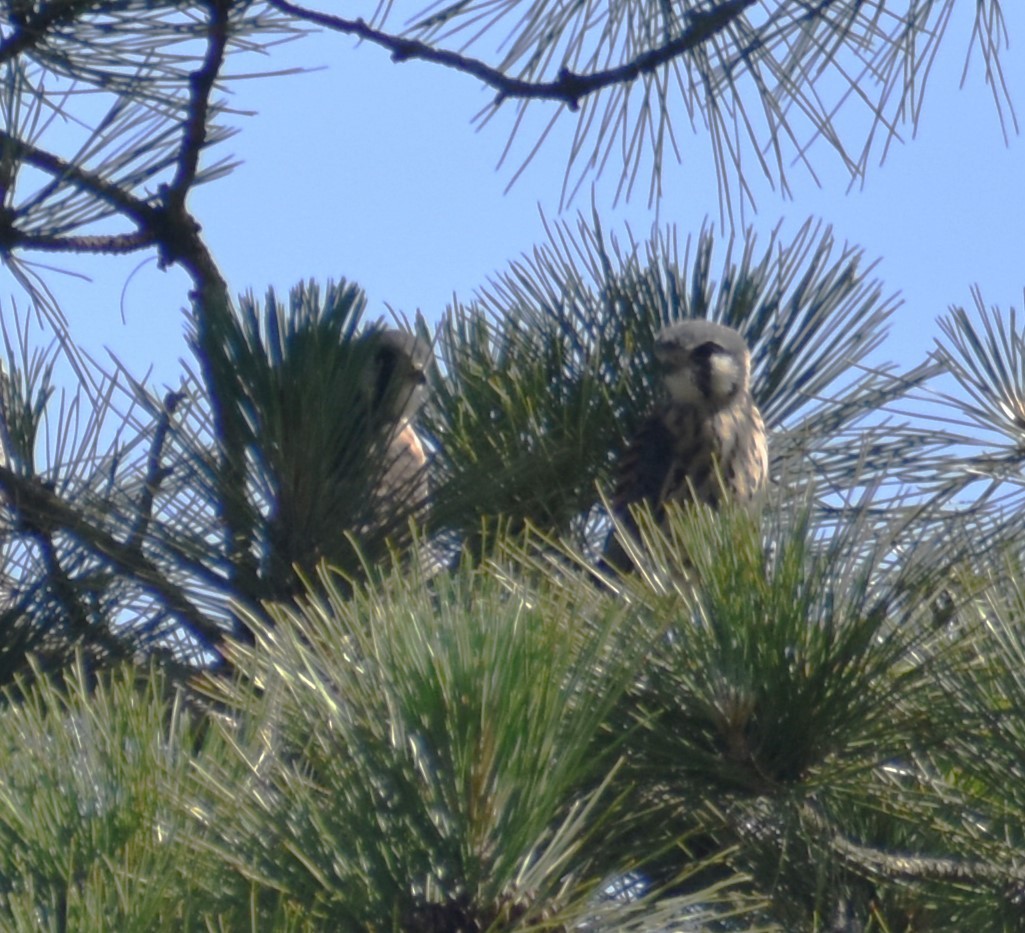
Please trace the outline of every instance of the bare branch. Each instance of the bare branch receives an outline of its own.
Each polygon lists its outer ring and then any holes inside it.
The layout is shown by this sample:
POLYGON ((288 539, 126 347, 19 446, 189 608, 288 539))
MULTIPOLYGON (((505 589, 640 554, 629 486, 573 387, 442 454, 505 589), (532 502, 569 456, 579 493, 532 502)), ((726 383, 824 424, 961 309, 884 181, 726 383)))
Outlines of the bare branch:
POLYGON ((224 62, 228 38, 228 16, 232 3, 228 0, 210 0, 208 7, 210 15, 207 49, 201 67, 189 76, 190 98, 183 133, 182 146, 179 156, 176 174, 169 187, 168 207, 173 213, 180 203, 183 208, 186 195, 196 180, 200 153, 204 147, 209 132, 210 96, 224 62))
POLYGON ((4 228, 0 224, 0 253, 9 252, 17 248, 29 249, 41 252, 67 252, 83 254, 126 254, 157 245, 157 241, 151 233, 143 232, 109 235, 51 236, 25 233, 13 227, 4 228))
POLYGON ((136 519, 127 542, 128 546, 139 550, 151 520, 154 497, 164 479, 169 475, 170 470, 162 464, 163 451, 170 425, 170 419, 178 405, 185 396, 179 392, 170 392, 165 396, 164 405, 157 423, 147 461, 147 468, 143 491, 138 504, 136 519))
MULTIPOLYGON (((72 637, 76 642, 80 639, 102 647, 112 657, 122 657, 126 651, 126 643, 110 633, 105 621, 97 622, 90 620, 88 609, 80 597, 81 589, 63 567, 52 532, 31 528, 29 532, 40 548, 46 570, 46 581, 51 587, 72 629, 72 637)), ((71 648, 70 642, 63 647, 71 648)))
POLYGON ((0 65, 15 58, 22 53, 46 41, 52 27, 73 19, 77 14, 93 5, 87 0, 52 0, 40 5, 39 10, 33 10, 22 13, 17 12, 13 4, 7 14, 14 26, 9 35, 0 42, 0 65))
POLYGON ((281 11, 332 30, 352 35, 389 49, 395 62, 419 60, 440 64, 471 75, 496 89, 496 107, 508 98, 562 101, 571 110, 578 110, 580 100, 610 86, 629 83, 703 44, 723 31, 739 17, 756 0, 728 0, 707 12, 690 12, 690 25, 682 34, 660 46, 645 52, 618 67, 582 74, 563 67, 554 81, 537 82, 514 78, 480 60, 448 50, 437 49, 423 42, 404 38, 372 28, 362 19, 350 20, 300 7, 286 0, 270 0, 271 4, 281 11))
POLYGON ((4 466, 0 466, 0 486, 7 495, 10 506, 25 525, 35 533, 48 536, 59 531, 69 535, 85 547, 103 557, 120 573, 140 584, 144 590, 158 599, 176 615, 188 632, 206 648, 216 651, 226 633, 221 627, 211 621, 194 606, 182 589, 167 578, 157 565, 137 549, 121 542, 37 480, 24 477, 4 466))
POLYGON ((133 221, 142 229, 153 230, 157 225, 158 208, 134 195, 105 178, 12 135, 4 130, 0 130, 0 148, 11 157, 22 161, 58 179, 70 183, 80 190, 91 194, 113 207, 120 213, 133 221))

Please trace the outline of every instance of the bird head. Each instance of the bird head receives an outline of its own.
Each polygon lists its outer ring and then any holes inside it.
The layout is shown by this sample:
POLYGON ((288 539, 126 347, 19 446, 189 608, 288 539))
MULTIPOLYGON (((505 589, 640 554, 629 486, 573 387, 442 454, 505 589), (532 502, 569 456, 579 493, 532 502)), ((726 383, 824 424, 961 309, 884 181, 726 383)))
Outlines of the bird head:
POLYGON ((679 404, 700 405, 716 409, 725 407, 748 389, 750 369, 750 355, 743 337, 735 330, 727 326, 704 320, 687 320, 666 327, 657 334, 654 353, 662 372, 663 382, 672 401, 679 404))
POLYGON ((427 369, 432 359, 432 352, 426 342, 409 332, 396 329, 385 329, 371 332, 368 336, 374 343, 365 378, 375 410, 396 421, 408 421, 413 417, 426 399, 427 369))

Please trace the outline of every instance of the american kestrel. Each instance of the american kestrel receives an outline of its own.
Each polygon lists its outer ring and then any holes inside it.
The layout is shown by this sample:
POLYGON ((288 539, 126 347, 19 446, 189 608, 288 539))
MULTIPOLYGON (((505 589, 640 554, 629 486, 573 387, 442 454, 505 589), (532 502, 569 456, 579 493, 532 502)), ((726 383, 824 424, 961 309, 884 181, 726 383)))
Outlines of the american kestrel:
POLYGON ((387 515, 416 513, 425 505, 428 495, 426 454, 412 422, 426 398, 426 371, 432 358, 430 347, 422 340, 411 333, 395 329, 371 332, 367 339, 374 341, 371 358, 364 374, 373 419, 388 431, 382 468, 375 492, 376 505, 387 515))
MULTIPOLYGON (((765 485, 768 468, 767 441, 762 417, 750 393, 750 354, 742 336, 731 327, 703 320, 688 320, 665 327, 656 337, 654 356, 662 371, 662 380, 666 396, 654 413, 646 419, 621 459, 617 485, 610 505, 620 527, 633 534, 638 530, 628 506, 647 501, 659 520, 665 503, 698 501, 716 507, 724 494, 737 501, 751 500, 765 485)), ((632 563, 614 528, 607 537, 602 563, 621 572, 630 571, 632 563)))
POLYGON ((288 415, 272 423, 279 433, 268 442, 269 487, 274 493, 267 521, 266 577, 268 598, 291 597, 303 591, 322 560, 341 568, 352 567, 353 555, 346 536, 350 532, 376 549, 387 536, 404 533, 410 516, 419 516, 427 505, 428 487, 425 452, 412 422, 426 395, 426 369, 432 357, 428 344, 403 331, 370 328, 330 361, 337 369, 329 383, 311 377, 312 386, 328 386, 347 407, 336 414, 303 386, 303 374, 295 370, 309 358, 299 354, 284 361, 291 367, 280 374, 281 410, 288 415), (311 407, 309 431, 300 421, 305 404, 311 407), (318 442, 330 453, 322 462, 318 442), (336 430, 331 438, 317 432, 336 430))

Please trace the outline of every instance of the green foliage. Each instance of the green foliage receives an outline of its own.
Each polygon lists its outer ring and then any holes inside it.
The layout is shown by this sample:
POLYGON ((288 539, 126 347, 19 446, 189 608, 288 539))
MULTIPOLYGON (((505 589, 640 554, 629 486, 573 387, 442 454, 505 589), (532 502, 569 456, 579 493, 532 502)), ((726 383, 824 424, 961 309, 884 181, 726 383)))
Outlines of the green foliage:
POLYGON ((946 410, 943 420, 950 434, 949 443, 956 446, 959 456, 950 455, 945 469, 934 480, 940 494, 976 499, 993 516, 1007 521, 1019 531, 1022 508, 1022 481, 1020 467, 1025 438, 1025 341, 1014 307, 1005 315, 996 308, 987 308, 979 291, 975 290, 975 316, 956 306, 939 323, 946 340, 938 343, 934 354, 939 365, 951 376, 938 394, 946 410))
POLYGON ((159 671, 141 672, 131 665, 97 682, 80 663, 60 681, 43 678, 0 712, 3 739, 0 756, 0 926, 13 930, 119 929, 136 931, 171 928, 187 905, 181 876, 182 861, 177 840, 183 822, 167 791, 183 781, 189 767, 190 728, 184 710, 164 692, 164 679, 159 671))
POLYGON ((854 519, 840 538, 819 537, 807 511, 795 517, 671 510, 667 530, 643 521, 638 573, 613 590, 523 539, 503 538, 493 562, 424 580, 396 567, 379 582, 351 589, 327 574, 304 606, 246 619, 258 640, 234 649, 235 675, 207 675, 202 698, 134 665, 95 677, 82 664, 64 681, 41 676, 0 710, 6 742, 0 749, 0 914, 4 928, 364 930, 660 929, 783 930, 893 930, 1018 929, 1022 748, 1021 626, 1025 604, 1017 571, 994 566, 992 583, 939 629, 928 595, 946 582, 890 562, 885 542, 858 543, 875 522, 854 519))
POLYGON ((578 239, 555 227, 550 242, 441 321, 424 430, 433 492, 427 510, 399 497, 385 516, 375 493, 386 468, 387 406, 372 404, 377 330, 363 325, 363 295, 353 286, 296 288, 287 304, 246 298, 218 323, 216 354, 195 340, 199 369, 162 400, 120 368, 107 376, 65 346, 35 355, 26 331, 9 341, 3 386, 5 523, 4 659, 11 724, 0 833, 7 839, 2 908, 14 929, 65 924, 132 929, 670 929, 897 930, 1020 929, 1021 877, 1022 617, 1017 402, 1025 393, 1015 321, 981 309, 982 326, 955 310, 933 359, 905 374, 873 363, 893 307, 853 249, 836 250, 829 231, 806 226, 792 242, 728 249, 714 278, 715 241, 706 231, 679 257, 670 232, 627 248, 582 223, 578 239), (755 393, 769 423, 773 484, 758 513, 671 509, 658 527, 642 507, 629 578, 600 578, 593 549, 608 527, 604 504, 620 450, 658 395, 650 345, 666 321, 702 315, 740 327, 752 345, 755 393), (226 668, 207 682, 201 730, 191 732, 160 679, 99 672, 131 656, 149 654, 183 683, 214 649, 226 668), (937 396, 992 433, 971 442, 922 401, 937 396), (59 401, 51 389, 54 367, 69 362, 82 379, 79 395, 59 401), (77 655, 92 674, 63 682, 49 676, 77 655))
POLYGON ((657 905, 648 896, 612 897, 611 887, 645 862, 645 850, 613 843, 636 823, 634 793, 620 782, 624 751, 606 735, 614 711, 636 679, 650 644, 638 638, 631 611, 591 586, 531 585, 512 566, 464 572, 431 590, 397 573, 383 585, 345 596, 325 578, 322 599, 300 611, 276 610, 273 626, 249 619, 259 637, 254 648, 238 647, 236 679, 207 681, 208 700, 197 706, 193 689, 171 688, 157 669, 144 676, 131 665, 95 679, 81 667, 67 681, 37 680, 1 714, 9 741, 0 751, 0 838, 5 844, 0 870, 0 915, 5 928, 102 929, 339 929, 343 930, 516 929, 645 929, 645 918, 740 916, 756 903, 721 878, 657 905))
MULTIPOLYGON (((622 245, 595 221, 549 228, 549 240, 442 319, 425 429, 433 488, 429 506, 403 488, 381 496, 395 411, 379 397, 378 339, 357 286, 296 287, 288 301, 233 301, 187 203, 194 187, 229 170, 207 154, 230 134, 216 94, 233 50, 263 51, 311 21, 471 73, 507 96, 555 98, 581 114, 570 160, 598 168, 621 142, 624 191, 649 157, 656 192, 677 89, 711 135, 726 212, 751 190, 736 169, 750 162, 785 187, 789 158, 810 159, 806 138, 825 140, 856 177, 877 141, 919 115, 921 87, 950 19, 951 3, 872 3, 565 4, 461 1, 411 16, 406 39, 384 33, 393 5, 380 3, 370 25, 279 3, 19 2, 0 2, 0 257, 57 333, 42 352, 16 312, 2 320, 7 358, 0 379, 0 927, 13 930, 565 930, 1008 931, 1024 929, 1025 709, 1021 465, 1025 424, 1025 346, 1014 311, 952 309, 933 355, 903 374, 876 359, 895 305, 860 254, 814 223, 761 249, 750 234, 719 245, 709 228, 678 250, 674 229, 622 245), (618 456, 660 391, 650 352, 658 328, 683 318, 709 318, 741 329, 753 351, 753 390, 771 432, 772 486, 760 513, 671 509, 657 526, 642 506, 630 577, 603 578, 593 567, 618 456), (57 303, 25 250, 92 253, 148 250, 191 277, 193 363, 176 390, 158 394, 117 362, 111 374, 77 352, 57 303), (868 141, 853 153, 833 121, 852 104, 867 106, 868 141), (472 27, 461 55, 434 44, 472 27), (495 58, 487 42, 507 22, 516 24, 495 58)), ((978 2, 974 29, 1003 119, 1000 3, 978 2)))
POLYGON ((677 543, 665 544, 655 560, 659 566, 671 566, 679 554, 687 555, 687 579, 695 581, 692 595, 686 582, 676 609, 659 605, 657 618, 675 620, 652 666, 642 698, 644 708, 674 710, 648 724, 654 741, 661 745, 656 759, 685 778, 691 768, 696 776, 751 793, 772 793, 794 782, 810 786, 877 765, 912 737, 914 724, 897 715, 902 701, 924 688, 922 602, 910 608, 901 594, 908 588, 899 571, 885 570, 880 559, 885 550, 878 541, 867 556, 851 560, 846 556, 861 553, 855 534, 874 536, 872 525, 855 523, 824 545, 815 541, 807 512, 763 531, 754 517, 734 509, 722 515, 695 509, 669 522, 677 543), (767 555, 763 541, 773 542, 767 555))
POLYGON ((240 786, 220 775, 211 783, 220 791, 210 823, 211 844, 244 880, 275 890, 332 929, 431 929, 429 917, 463 918, 469 929, 505 929, 518 922, 566 921, 599 899, 608 880, 631 869, 628 852, 619 864, 592 859, 588 848, 628 816, 627 800, 611 795, 607 783, 618 767, 615 745, 599 746, 598 732, 635 673, 644 645, 629 641, 622 609, 586 591, 572 595, 511 584, 505 575, 466 571, 430 590, 392 578, 384 590, 359 590, 351 601, 329 586, 326 600, 293 614, 278 610, 273 628, 250 622, 260 632, 256 646, 237 661, 243 676, 228 689, 228 703, 254 722, 253 743, 239 747, 251 777, 240 786), (248 683, 260 684, 255 698, 248 683))
POLYGON ((238 311, 224 322, 217 356, 206 355, 194 337, 194 349, 222 388, 217 400, 224 419, 235 426, 243 462, 231 459, 222 465, 209 456, 209 439, 183 431, 178 436, 186 452, 212 479, 203 487, 209 499, 208 514, 237 516, 222 551, 207 554, 212 565, 228 557, 233 595, 254 606, 264 599, 284 599, 301 590, 300 575, 312 578, 321 559, 354 576, 360 572, 361 562, 348 536, 358 535, 364 554, 373 561, 385 556, 387 538, 407 538, 414 507, 405 505, 400 489, 384 515, 374 493, 387 467, 388 404, 373 398, 377 328, 360 328, 366 302, 361 289, 344 281, 329 285, 322 297, 314 284, 296 286, 285 306, 269 291, 262 309, 252 296, 243 296, 238 311))
POLYGON ((771 429, 772 476, 802 498, 807 475, 816 475, 816 489, 850 491, 852 474, 862 488, 890 484, 895 501, 905 472, 937 448, 940 440, 896 416, 894 404, 936 372, 927 364, 905 374, 866 362, 884 339, 886 322, 896 307, 855 248, 837 249, 831 231, 808 223, 788 245, 774 237, 762 252, 749 234, 738 257, 728 244, 718 275, 714 272, 715 240, 710 229, 688 244, 681 259, 673 230, 625 247, 581 219, 576 237, 562 226, 550 230, 550 241, 496 280, 472 304, 453 306, 441 323, 438 335, 439 372, 424 421, 435 445, 438 482, 436 525, 453 529, 460 540, 473 540, 482 523, 493 524, 500 515, 514 531, 529 525, 583 545, 604 536, 595 530, 600 490, 610 490, 617 457, 658 396, 657 374, 651 355, 655 333, 669 321, 702 316, 740 328, 753 348, 753 391, 771 429))

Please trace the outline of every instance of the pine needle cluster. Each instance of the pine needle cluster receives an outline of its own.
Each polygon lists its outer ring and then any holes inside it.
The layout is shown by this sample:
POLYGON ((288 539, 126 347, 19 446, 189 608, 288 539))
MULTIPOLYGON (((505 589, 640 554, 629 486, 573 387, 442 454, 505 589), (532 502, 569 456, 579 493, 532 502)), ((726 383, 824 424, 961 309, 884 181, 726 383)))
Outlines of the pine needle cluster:
POLYGON ((66 349, 35 353, 27 326, 10 335, 3 379, 5 564, 4 745, 0 750, 0 914, 11 928, 141 929, 562 930, 1017 930, 1022 924, 1023 724, 1021 542, 1012 400, 1022 385, 1020 339, 998 311, 956 312, 933 356, 908 373, 873 362, 894 306, 859 255, 811 224, 792 242, 718 251, 710 230, 678 251, 671 233, 623 246, 582 221, 577 237, 566 227, 467 304, 453 306, 433 334, 436 360, 418 425, 428 451, 431 507, 380 523, 370 505, 387 450, 364 393, 378 325, 364 321, 364 297, 354 285, 296 287, 287 303, 243 297, 221 336, 221 356, 195 364, 220 373, 219 422, 206 380, 188 368, 178 389, 162 398, 121 368, 105 375, 82 360, 80 393, 60 399, 53 380, 66 349), (640 510, 631 575, 612 579, 595 572, 595 546, 609 526, 604 505, 619 449, 659 392, 649 348, 664 322, 701 315, 742 328, 753 348, 754 390, 769 425, 773 481, 759 510, 671 509, 660 524, 640 510), (994 408, 991 449, 965 449, 948 423, 952 407, 979 421, 994 408), (228 462, 218 425, 235 425, 243 457, 228 462), (959 481, 965 464, 992 466, 981 487, 959 481))

